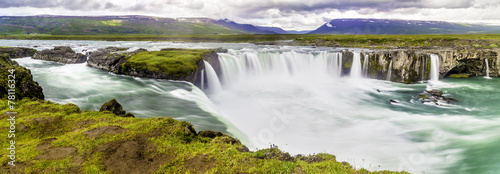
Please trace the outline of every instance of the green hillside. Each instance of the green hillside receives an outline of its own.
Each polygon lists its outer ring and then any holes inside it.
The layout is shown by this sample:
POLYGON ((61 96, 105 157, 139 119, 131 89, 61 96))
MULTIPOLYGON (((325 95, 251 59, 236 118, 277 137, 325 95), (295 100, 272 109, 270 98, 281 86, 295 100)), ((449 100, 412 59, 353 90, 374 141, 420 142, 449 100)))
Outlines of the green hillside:
POLYGON ((169 35, 208 35, 245 34, 245 32, 233 30, 221 25, 212 23, 211 19, 199 18, 194 18, 187 20, 182 20, 169 18, 165 18, 141 16, 112 16, 90 17, 60 16, 34 16, 22 17, 4 16, 0 18, 0 34, 40 34, 63 35, 95 35, 118 34, 146 34, 169 35))

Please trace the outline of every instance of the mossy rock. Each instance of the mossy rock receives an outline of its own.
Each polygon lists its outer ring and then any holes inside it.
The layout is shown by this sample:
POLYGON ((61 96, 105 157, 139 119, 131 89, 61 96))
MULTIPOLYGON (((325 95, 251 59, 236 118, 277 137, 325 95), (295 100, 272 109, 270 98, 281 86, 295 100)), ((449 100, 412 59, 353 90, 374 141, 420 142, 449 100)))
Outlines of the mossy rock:
POLYGON ((1 77, 3 77, 0 81, 0 98, 6 98, 9 96, 8 92, 13 89, 8 88, 10 87, 14 87, 14 91, 15 100, 19 100, 25 97, 29 98, 44 99, 44 96, 42 88, 36 81, 34 81, 30 70, 25 68, 21 66, 16 62, 10 59, 10 55, 5 53, 0 55, 0 73, 1 77))
POLYGON ((127 112, 123 110, 121 104, 119 104, 114 98, 110 100, 102 105, 99 111, 102 112, 108 111, 118 116, 125 117, 136 117, 131 113, 125 113, 127 112))
POLYGON ((469 78, 470 76, 470 74, 467 74, 463 73, 465 74, 452 74, 447 77, 451 78, 469 78))
POLYGON ((0 47, 0 55, 5 54, 6 54, 8 58, 14 58, 29 57, 33 56, 36 52, 37 50, 31 48, 15 47, 0 47))

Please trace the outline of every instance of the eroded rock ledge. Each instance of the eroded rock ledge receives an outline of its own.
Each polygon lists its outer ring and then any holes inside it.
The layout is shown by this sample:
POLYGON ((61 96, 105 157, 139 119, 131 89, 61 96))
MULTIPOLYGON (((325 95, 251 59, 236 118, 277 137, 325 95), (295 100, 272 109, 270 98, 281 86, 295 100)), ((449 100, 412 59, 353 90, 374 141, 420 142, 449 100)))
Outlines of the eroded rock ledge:
POLYGON ((66 46, 57 46, 53 48, 55 49, 48 49, 36 52, 32 57, 34 59, 39 59, 43 60, 52 61, 69 64, 79 63, 83 63, 87 61, 87 56, 84 55, 80 53, 75 53, 70 47, 66 46))
POLYGON ((117 74, 121 74, 139 77, 173 80, 187 81, 196 84, 201 84, 201 72, 205 67, 203 61, 207 61, 213 66, 216 71, 220 72, 220 65, 217 53, 226 51, 222 49, 209 50, 203 49, 179 49, 169 48, 158 51, 148 51, 144 49, 140 49, 130 52, 122 52, 123 48, 108 47, 97 51, 87 53, 89 57, 87 64, 88 66, 108 71, 117 74))

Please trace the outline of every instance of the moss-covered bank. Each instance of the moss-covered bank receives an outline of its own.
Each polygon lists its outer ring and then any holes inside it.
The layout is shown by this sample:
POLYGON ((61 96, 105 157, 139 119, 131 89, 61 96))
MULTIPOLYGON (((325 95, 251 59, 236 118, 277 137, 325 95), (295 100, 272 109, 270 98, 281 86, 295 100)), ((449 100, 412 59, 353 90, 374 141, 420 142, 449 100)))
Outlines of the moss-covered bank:
POLYGON ((0 54, 0 73, 1 77, 0 82, 0 98, 7 98, 9 90, 12 90, 9 92, 14 93, 15 99, 20 99, 25 97, 30 98, 44 99, 44 97, 41 86, 36 82, 34 81, 30 70, 25 68, 21 66, 10 58, 18 58, 11 55, 15 55, 24 56, 19 52, 11 54, 0 54), (13 90, 9 87, 13 87, 14 91, 13 90))
MULTIPOLYGON (((355 170, 348 163, 336 161, 335 156, 327 154, 321 154, 299 157, 293 157, 275 147, 251 152, 237 140, 221 133, 209 131, 196 132, 190 123, 183 121, 178 121, 168 117, 144 119, 119 117, 110 112, 82 111, 74 104, 61 105, 47 101, 26 99, 17 102, 16 129, 15 138, 16 154, 15 167, 8 164, 10 160, 6 155, 10 139, 6 136, 0 136, 1 145, 0 158, 0 173, 183 173, 187 172, 194 173, 373 173, 363 169, 355 170)), ((7 100, 1 100, 0 111, 1 121, 9 118, 7 100)), ((1 130, 8 131, 10 124, 1 124, 1 130)), ((375 172, 376 173, 398 173, 387 171, 375 172)))
POLYGON ((204 67, 203 60, 209 61, 215 67, 218 63, 218 56, 215 50, 201 49, 163 49, 160 51, 149 51, 142 49, 133 52, 121 53, 114 53, 105 49, 103 49, 97 52, 93 52, 89 54, 88 66, 106 70, 114 73, 140 77, 174 80, 180 80, 195 83, 199 80, 200 72, 204 67))

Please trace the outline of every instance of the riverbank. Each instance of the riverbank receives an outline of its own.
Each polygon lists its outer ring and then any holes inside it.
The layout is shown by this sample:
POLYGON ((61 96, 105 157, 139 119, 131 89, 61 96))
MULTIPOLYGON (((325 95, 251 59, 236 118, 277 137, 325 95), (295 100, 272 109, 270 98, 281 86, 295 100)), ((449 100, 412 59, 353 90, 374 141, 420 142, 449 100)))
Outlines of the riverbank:
POLYGON ((271 44, 298 46, 314 46, 337 47, 351 47, 380 49, 397 48, 416 48, 425 49, 443 47, 461 47, 482 49, 485 48, 497 48, 500 44, 500 34, 464 34, 460 35, 456 34, 442 35, 327 35, 305 34, 287 34, 283 35, 193 35, 179 36, 157 35, 0 35, 0 39, 33 40, 87 40, 110 41, 158 41, 189 42, 244 43, 271 44))

